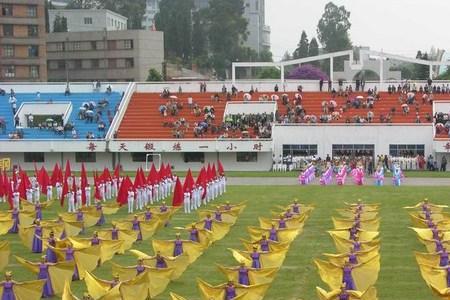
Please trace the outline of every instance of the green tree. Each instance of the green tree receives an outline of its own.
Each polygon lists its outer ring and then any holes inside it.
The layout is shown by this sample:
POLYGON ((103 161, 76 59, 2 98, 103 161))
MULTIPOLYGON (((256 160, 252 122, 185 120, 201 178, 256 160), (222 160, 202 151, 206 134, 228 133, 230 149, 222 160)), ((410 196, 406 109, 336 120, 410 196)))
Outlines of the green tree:
POLYGON ((48 33, 50 32, 49 15, 49 9, 54 9, 54 7, 51 1, 47 0, 45 2, 45 27, 46 33, 48 33))
POLYGON ((267 68, 263 68, 256 74, 257 79, 280 79, 281 75, 281 70, 274 67, 268 67, 270 68, 265 67, 267 68))
POLYGON ((192 41, 192 54, 194 58, 204 58, 208 55, 207 42, 207 38, 206 23, 204 13, 205 15, 205 10, 201 10, 193 14, 193 18, 192 41))
POLYGON ((208 37, 212 62, 216 73, 219 78, 226 78, 227 72, 230 68, 232 62, 238 60, 243 51, 242 44, 247 38, 247 20, 243 17, 244 11, 244 4, 243 0, 210 0, 207 14, 207 18, 209 26, 208 31, 208 37))
POLYGON ((294 59, 303 58, 307 57, 309 52, 309 41, 306 33, 303 29, 301 36, 301 38, 297 46, 297 48, 293 53, 293 57, 294 59))
MULTIPOLYGON (((415 64, 414 69, 414 78, 410 78, 412 79, 421 80, 425 80, 429 78, 429 67, 426 65, 415 64)), ((419 50, 417 53, 416 58, 419 59, 424 60, 428 60, 428 55, 425 51, 425 53, 421 53, 423 52, 419 50)))
POLYGON ((271 51, 269 50, 263 49, 259 54, 259 58, 258 60, 262 62, 273 62, 273 55, 271 51))
POLYGON ((288 61, 292 59, 292 57, 288 51, 286 51, 283 56, 281 60, 284 61, 288 61))
POLYGON ((160 3, 160 11, 155 18, 157 29, 163 31, 165 35, 165 52, 167 57, 172 58, 180 57, 185 64, 189 64, 191 62, 192 54, 192 17, 191 10, 194 8, 192 0, 162 0, 160 3))
MULTIPOLYGON (((318 38, 325 51, 329 53, 339 51, 352 49, 352 43, 350 39, 349 31, 351 27, 350 19, 350 12, 346 10, 344 6, 339 7, 332 2, 330 2, 325 6, 325 10, 318 24, 317 28, 318 38)), ((343 63, 345 58, 338 58, 334 60, 336 70, 343 70, 343 63)))
POLYGON ((100 8, 99 2, 95 0, 71 0, 68 4, 66 8, 69 9, 87 9, 100 8))
MULTIPOLYGON (((319 47, 316 37, 312 38, 309 45, 309 49, 308 56, 310 57, 314 56, 318 56, 319 54, 319 47)), ((320 61, 314 61, 309 64, 312 64, 313 66, 320 67, 320 61)))
POLYGON ((149 82, 154 81, 158 82, 163 81, 163 77, 156 69, 152 68, 149 71, 149 73, 146 81, 149 82))
POLYGON ((63 16, 57 15, 56 15, 54 20, 53 27, 53 32, 66 32, 68 31, 67 18, 63 16))
POLYGON ((145 13, 146 4, 146 0, 97 0, 100 8, 108 9, 115 12, 128 18, 128 23, 127 25, 128 29, 142 29, 142 20, 145 13))

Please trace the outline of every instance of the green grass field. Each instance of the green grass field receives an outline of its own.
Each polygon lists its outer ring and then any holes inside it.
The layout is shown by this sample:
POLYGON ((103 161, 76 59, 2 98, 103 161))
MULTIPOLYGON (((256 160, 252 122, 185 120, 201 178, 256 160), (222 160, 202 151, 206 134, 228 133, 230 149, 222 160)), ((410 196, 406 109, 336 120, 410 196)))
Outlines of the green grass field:
MULTIPOLYGON (((307 222, 303 233, 292 244, 282 268, 277 275, 265 298, 271 300, 316 299, 315 286, 327 287, 321 281, 312 260, 318 257, 324 252, 335 253, 333 244, 326 231, 332 228, 331 216, 335 215, 334 209, 343 207, 343 201, 354 201, 360 197, 367 202, 381 202, 381 225, 380 234, 382 239, 381 256, 381 270, 377 286, 380 300, 430 300, 434 298, 421 277, 413 255, 414 250, 425 251, 424 247, 419 243, 414 233, 408 229, 410 222, 406 211, 401 207, 414 204, 426 197, 437 203, 449 203, 450 187, 404 187, 396 188, 388 186, 379 188, 369 186, 365 187, 347 186, 343 187, 297 186, 289 187, 269 186, 247 187, 230 186, 225 197, 216 201, 216 203, 228 200, 235 202, 248 201, 248 205, 228 235, 211 247, 193 264, 187 270, 180 279, 170 284, 165 293, 155 299, 169 299, 169 292, 173 291, 191 300, 199 299, 195 278, 199 277, 213 284, 223 283, 226 279, 216 270, 215 263, 232 266, 237 265, 227 248, 242 248, 239 239, 247 237, 246 226, 258 225, 258 216, 268 217, 275 205, 288 205, 295 196, 303 203, 314 204, 316 208, 307 222)), ((181 212, 174 216, 171 226, 158 232, 154 238, 159 239, 171 239, 176 231, 171 227, 184 225, 196 219, 196 214, 186 215, 181 212)), ((41 255, 29 253, 16 235, 1 236, 12 243, 12 253, 37 261, 41 255)), ((20 281, 35 279, 34 275, 22 268, 11 257, 8 269, 13 271, 15 280, 20 281)), ((135 259, 132 255, 115 256, 114 262, 124 265, 135 265, 135 259)), ((111 279, 111 266, 107 263, 95 272, 100 278, 111 279)), ((151 254, 150 240, 136 244, 135 248, 151 254)), ((78 296, 84 291, 84 282, 74 282, 71 287, 78 296)), ((54 218, 59 208, 56 204, 51 211, 44 211, 44 218, 54 218)), ((108 221, 125 217, 126 212, 124 207, 116 216, 106 216, 108 221)), ((94 229, 92 227, 86 235, 90 235, 94 229)), ((3 204, 2 209, 7 209, 3 204)))

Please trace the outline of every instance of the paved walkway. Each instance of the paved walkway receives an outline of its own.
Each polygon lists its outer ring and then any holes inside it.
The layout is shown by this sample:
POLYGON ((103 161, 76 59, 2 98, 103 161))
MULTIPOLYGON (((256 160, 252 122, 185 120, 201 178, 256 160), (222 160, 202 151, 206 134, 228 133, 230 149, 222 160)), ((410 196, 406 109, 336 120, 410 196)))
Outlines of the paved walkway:
MULTIPOLYGON (((227 179, 228 185, 256 185, 289 186, 298 185, 298 181, 297 178, 277 177, 260 177, 256 178, 252 177, 243 178, 235 177, 231 177, 227 179)), ((406 186, 450 186, 450 178, 405 178, 402 184, 406 186)), ((369 177, 366 181, 366 185, 374 185, 374 179, 369 177)), ((385 185, 392 185, 392 180, 389 176, 385 181, 385 185)), ((353 185, 353 181, 351 177, 348 177, 346 183, 349 185, 353 185)), ((319 185, 319 179, 317 177, 310 185, 319 185)))

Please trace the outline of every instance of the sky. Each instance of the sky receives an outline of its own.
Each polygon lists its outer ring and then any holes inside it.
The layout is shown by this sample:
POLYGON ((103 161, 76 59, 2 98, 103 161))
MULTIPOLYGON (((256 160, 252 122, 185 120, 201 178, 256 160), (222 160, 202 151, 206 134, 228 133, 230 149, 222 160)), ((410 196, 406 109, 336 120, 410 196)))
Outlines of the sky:
MULTIPOLYGON (((351 12, 350 21, 352 25, 350 32, 352 43, 356 46, 368 46, 373 50, 415 57, 417 50, 424 50, 429 52, 432 46, 450 51, 450 28, 449 23, 450 1, 445 0, 333 0, 336 5, 343 5, 351 12)), ((324 7, 331 0, 266 0, 266 24, 271 27, 271 48, 275 61, 280 60, 287 49, 291 55, 299 41, 302 30, 306 31, 308 38, 317 37, 316 31, 318 22, 324 11, 324 7)))

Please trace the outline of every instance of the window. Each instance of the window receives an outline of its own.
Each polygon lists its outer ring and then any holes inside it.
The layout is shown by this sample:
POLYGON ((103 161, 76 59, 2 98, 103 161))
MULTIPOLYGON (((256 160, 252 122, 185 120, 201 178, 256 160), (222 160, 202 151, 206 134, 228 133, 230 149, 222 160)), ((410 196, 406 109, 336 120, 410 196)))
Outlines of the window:
POLYGON ((55 43, 55 47, 56 51, 64 51, 65 49, 64 43, 60 42, 62 43, 55 43))
POLYGON ((253 152, 237 152, 236 155, 236 161, 239 162, 257 162, 258 155, 257 154, 259 153, 253 152))
POLYGON ((340 157, 344 156, 353 157, 358 157, 362 156, 369 157, 373 157, 374 155, 374 145, 356 144, 342 144, 344 145, 334 144, 336 145, 332 145, 332 156, 335 157, 340 157))
POLYGON ((12 45, 4 45, 3 47, 3 51, 2 55, 5 57, 14 57, 14 46, 12 45))
POLYGON ((39 66, 32 65, 31 67, 30 65, 30 77, 33 78, 39 78, 39 66))
POLYGON ((71 45, 73 46, 73 50, 80 50, 81 48, 81 43, 79 42, 75 42, 71 45))
POLYGON ((75 154, 76 162, 79 163, 84 163, 82 162, 89 163, 95 163, 96 161, 96 153, 94 152, 78 152, 76 153, 75 154))
POLYGON ((38 35, 38 26, 36 25, 28 25, 28 36, 31 37, 37 37, 38 35))
POLYGON ((289 155, 293 157, 306 157, 316 155, 318 154, 318 149, 317 145, 283 145, 283 156, 287 156, 289 155))
POLYGON ((134 59, 132 58, 129 58, 125 59, 125 67, 128 68, 133 68, 134 66, 134 59))
POLYGON ((424 156, 425 152, 425 145, 422 144, 418 145, 410 144, 412 145, 400 144, 390 144, 389 147, 389 152, 390 156, 397 157, 414 157, 418 155, 420 155, 424 156))
POLYGON ((91 62, 91 68, 98 68, 100 67, 99 60, 100 59, 92 59, 91 62))
MULTIPOLYGON (((133 163, 134 162, 146 162, 146 157, 148 153, 142 152, 140 153, 131 153, 133 163)), ((153 155, 149 155, 148 158, 148 162, 153 162, 153 155)))
POLYGON ((12 37, 14 34, 14 28, 12 24, 3 24, 3 36, 8 37, 12 37))
POLYGON ((108 59, 108 67, 111 68, 117 68, 117 60, 115 59, 108 59))
POLYGON ((124 49, 133 49, 133 40, 124 40, 124 49))
POLYGON ((204 163, 205 159, 205 154, 202 152, 187 152, 183 154, 184 156, 184 161, 185 163, 194 162, 204 163))
POLYGON ((96 41, 91 41, 91 50, 97 50, 97 45, 96 41))
POLYGON ((2 15, 5 16, 12 16, 13 14, 13 6, 10 4, 2 4, 2 15))
POLYGON ((7 78, 15 78, 16 74, 15 66, 5 66, 4 69, 4 77, 7 78))
POLYGON ((112 40, 108 41, 107 42, 107 49, 112 50, 116 50, 117 47, 116 42, 115 40, 110 41, 112 40))
POLYGON ((93 23, 92 18, 90 17, 85 17, 84 20, 84 24, 88 25, 92 25, 93 23))
POLYGON ((35 6, 28 6, 27 11, 27 16, 30 17, 37 17, 37 7, 35 6))
POLYGON ((45 158, 44 153, 40 152, 32 152, 28 153, 24 153, 24 162, 27 163, 31 163, 35 162, 37 163, 41 163, 45 162, 45 158))
POLYGON ((39 55, 39 47, 36 45, 32 45, 28 47, 28 57, 38 57, 39 55))

